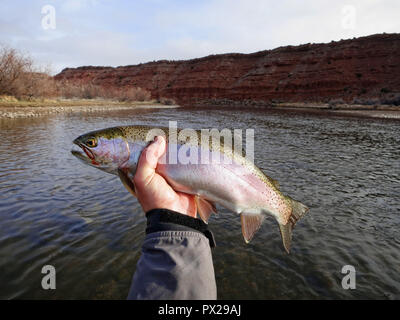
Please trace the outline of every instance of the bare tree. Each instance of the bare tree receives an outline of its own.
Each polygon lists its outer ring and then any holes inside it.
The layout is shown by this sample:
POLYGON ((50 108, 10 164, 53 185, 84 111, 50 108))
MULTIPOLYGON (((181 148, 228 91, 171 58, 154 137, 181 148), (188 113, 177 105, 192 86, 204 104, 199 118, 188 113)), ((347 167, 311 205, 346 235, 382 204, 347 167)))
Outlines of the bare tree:
POLYGON ((22 93, 18 83, 26 74, 32 71, 33 63, 31 58, 20 53, 15 49, 4 46, 0 48, 0 94, 16 95, 16 96, 22 93))
POLYGON ((138 87, 118 87, 97 85, 90 82, 80 81, 68 82, 70 81, 56 81, 50 74, 49 70, 39 69, 34 63, 32 58, 28 55, 6 46, 0 46, 0 95, 9 95, 21 99, 43 98, 52 97, 79 98, 89 99, 98 98, 110 99, 120 101, 145 101, 151 98, 150 92, 138 87))

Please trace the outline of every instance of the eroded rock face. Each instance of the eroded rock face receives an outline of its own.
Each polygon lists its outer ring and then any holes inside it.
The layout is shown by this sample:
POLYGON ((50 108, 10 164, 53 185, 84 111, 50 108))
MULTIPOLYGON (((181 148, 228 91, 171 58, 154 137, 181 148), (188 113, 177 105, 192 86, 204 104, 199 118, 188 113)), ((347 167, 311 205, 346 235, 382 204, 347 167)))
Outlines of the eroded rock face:
POLYGON ((180 104, 198 104, 222 103, 227 101, 290 102, 327 102, 335 99, 353 103, 354 100, 383 99, 400 96, 400 34, 380 34, 366 37, 323 44, 310 44, 282 47, 276 49, 249 54, 227 54, 207 56, 203 58, 181 61, 161 61, 129 66, 115 67, 89 67, 67 68, 54 77, 58 80, 65 79, 87 81, 106 86, 137 86, 149 90, 154 98, 166 97, 174 99, 180 104))

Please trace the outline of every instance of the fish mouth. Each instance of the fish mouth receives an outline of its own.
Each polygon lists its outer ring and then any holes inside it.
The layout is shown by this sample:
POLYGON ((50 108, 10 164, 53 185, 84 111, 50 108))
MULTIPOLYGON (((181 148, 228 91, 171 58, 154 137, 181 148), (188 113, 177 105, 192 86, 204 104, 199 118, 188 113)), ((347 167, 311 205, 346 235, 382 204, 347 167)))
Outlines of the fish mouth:
POLYGON ((92 151, 83 144, 76 139, 76 140, 73 141, 74 144, 81 148, 82 151, 74 149, 71 150, 72 155, 73 155, 79 159, 84 161, 87 162, 91 162, 96 165, 99 164, 95 161, 95 157, 92 151), (86 157, 85 155, 86 153, 86 157))
POLYGON ((83 152, 76 150, 72 149, 74 150, 71 150, 71 154, 78 158, 78 159, 82 160, 86 162, 88 162, 89 159, 85 156, 83 152))

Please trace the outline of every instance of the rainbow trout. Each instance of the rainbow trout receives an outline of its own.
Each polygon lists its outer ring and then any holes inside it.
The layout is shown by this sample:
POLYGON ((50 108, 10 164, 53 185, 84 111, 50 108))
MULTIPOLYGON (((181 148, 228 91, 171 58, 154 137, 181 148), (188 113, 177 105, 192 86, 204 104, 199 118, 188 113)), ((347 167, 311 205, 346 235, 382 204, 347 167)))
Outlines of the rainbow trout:
POLYGON ((177 130, 174 136, 169 128, 156 128, 145 126, 122 126, 90 132, 79 137, 72 142, 81 148, 71 151, 74 156, 89 165, 109 173, 119 176, 124 186, 135 196, 135 190, 132 182, 141 152, 153 139, 157 135, 164 135, 167 142, 167 150, 158 162, 156 172, 165 178, 175 191, 195 195, 198 215, 206 224, 210 215, 217 212, 216 203, 240 215, 244 240, 248 243, 260 227, 266 214, 272 215, 278 222, 284 248, 289 253, 292 235, 292 230, 296 223, 308 210, 305 205, 281 193, 277 182, 266 175, 249 160, 231 148, 225 148, 221 138, 216 144, 214 140, 204 142, 200 131, 192 130, 191 134, 181 134, 183 130, 177 130))

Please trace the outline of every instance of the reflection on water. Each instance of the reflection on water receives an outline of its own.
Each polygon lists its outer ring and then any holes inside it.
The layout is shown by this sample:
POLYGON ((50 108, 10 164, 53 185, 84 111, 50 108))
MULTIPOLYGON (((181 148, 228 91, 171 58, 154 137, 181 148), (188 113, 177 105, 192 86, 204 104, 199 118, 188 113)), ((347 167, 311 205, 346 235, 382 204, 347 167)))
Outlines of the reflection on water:
POLYGON ((310 213, 296 226, 291 255, 283 251, 276 222, 270 217, 249 245, 242 240, 239 217, 221 208, 218 216, 212 217, 209 224, 216 237, 218 246, 213 252, 219 298, 233 299, 374 298, 400 298, 399 262, 400 258, 400 195, 400 129, 399 122, 364 119, 329 118, 256 110, 219 110, 163 109, 157 110, 125 111, 98 114, 62 115, 32 119, 0 120, 0 298, 92 299, 97 298, 126 299, 144 235, 145 219, 138 203, 124 188, 116 177, 79 163, 70 153, 71 141, 78 135, 87 131, 116 125, 141 124, 168 126, 168 120, 177 120, 180 127, 203 128, 255 128, 255 160, 257 165, 279 181, 283 192, 302 201, 311 208, 310 213), (57 289, 52 291, 41 290, 41 268, 48 263, 56 267, 57 273, 57 289), (354 265, 357 273, 357 290, 343 290, 341 285, 343 265, 354 265))

